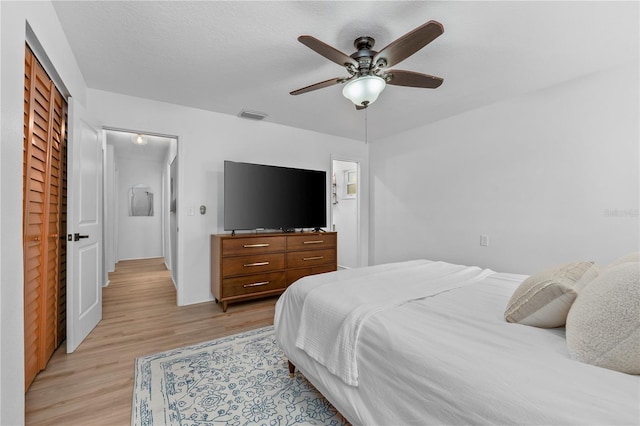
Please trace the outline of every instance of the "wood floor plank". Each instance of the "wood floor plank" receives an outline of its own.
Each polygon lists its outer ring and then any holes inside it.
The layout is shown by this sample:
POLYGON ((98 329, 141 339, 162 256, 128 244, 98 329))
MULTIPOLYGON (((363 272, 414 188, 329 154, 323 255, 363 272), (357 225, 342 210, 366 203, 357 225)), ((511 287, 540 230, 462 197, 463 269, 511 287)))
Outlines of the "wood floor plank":
POLYGON ((135 357, 197 343, 273 324, 275 298, 229 305, 227 312, 223 314, 221 305, 211 302, 181 307, 176 306, 176 290, 162 258, 118 262, 115 272, 109 274, 110 284, 103 291, 103 319, 73 354, 67 354, 64 343, 53 355, 46 369, 38 375, 26 395, 26 425, 130 425, 135 357))

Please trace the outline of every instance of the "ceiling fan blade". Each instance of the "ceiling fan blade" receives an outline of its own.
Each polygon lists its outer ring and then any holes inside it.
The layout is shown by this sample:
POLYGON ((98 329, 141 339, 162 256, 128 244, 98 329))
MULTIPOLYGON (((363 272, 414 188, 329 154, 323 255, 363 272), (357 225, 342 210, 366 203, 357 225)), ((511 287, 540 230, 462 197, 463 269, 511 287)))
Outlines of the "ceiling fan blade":
POLYGON ((402 36, 391 43, 376 54, 372 60, 375 65, 379 59, 383 59, 386 63, 385 67, 392 67, 415 53, 438 37, 444 32, 444 28, 441 23, 432 20, 402 36))
POLYGON ((442 78, 430 75, 410 71, 396 70, 391 70, 387 72, 392 76, 387 82, 387 84, 401 86, 424 88, 429 88, 434 89, 440 86, 443 82, 442 78))
POLYGON ((305 93, 319 89, 331 86, 345 81, 345 78, 333 78, 328 80, 310 85, 290 92, 291 95, 297 95, 305 93))
POLYGON ((328 59, 339 65, 344 66, 351 64, 357 67, 359 62, 342 52, 309 35, 303 35, 298 37, 298 41, 328 59))

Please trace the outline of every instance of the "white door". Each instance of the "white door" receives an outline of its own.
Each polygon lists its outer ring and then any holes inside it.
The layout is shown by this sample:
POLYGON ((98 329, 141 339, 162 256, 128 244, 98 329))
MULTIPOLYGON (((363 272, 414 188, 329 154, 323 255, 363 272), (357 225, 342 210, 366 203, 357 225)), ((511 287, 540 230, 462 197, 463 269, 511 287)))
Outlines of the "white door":
POLYGON ((68 185, 67 244, 67 353, 73 352, 102 318, 102 287, 101 283, 102 251, 102 201, 103 197, 102 174, 103 157, 101 131, 93 120, 89 118, 83 107, 74 99, 70 97, 68 122, 69 132, 67 178, 68 185))

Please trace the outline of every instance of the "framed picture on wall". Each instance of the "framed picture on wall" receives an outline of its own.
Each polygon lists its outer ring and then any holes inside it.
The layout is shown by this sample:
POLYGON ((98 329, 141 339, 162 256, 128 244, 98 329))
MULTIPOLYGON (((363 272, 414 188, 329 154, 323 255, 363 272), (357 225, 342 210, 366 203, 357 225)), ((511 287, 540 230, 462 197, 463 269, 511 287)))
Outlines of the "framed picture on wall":
POLYGON ((129 191, 129 216, 154 216, 154 195, 149 186, 142 184, 136 184, 129 191))
POLYGON ((355 170, 345 171, 344 178, 344 187, 345 189, 343 198, 348 199, 355 199, 357 196, 357 171, 355 170))

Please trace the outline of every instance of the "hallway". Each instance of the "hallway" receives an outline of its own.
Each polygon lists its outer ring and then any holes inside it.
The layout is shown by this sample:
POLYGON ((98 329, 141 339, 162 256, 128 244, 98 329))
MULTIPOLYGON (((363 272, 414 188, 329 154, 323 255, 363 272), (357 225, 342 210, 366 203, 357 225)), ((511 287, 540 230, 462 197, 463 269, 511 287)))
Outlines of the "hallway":
POLYGON ((38 375, 26 395, 26 425, 130 425, 134 362, 136 357, 213 339, 272 324, 276 298, 232 305, 225 314, 219 305, 211 302, 181 307, 176 306, 176 293, 170 274, 161 258, 119 261, 114 272, 109 274, 111 284, 103 289, 103 319, 73 354, 67 354, 65 344, 55 351, 46 369, 38 375))

